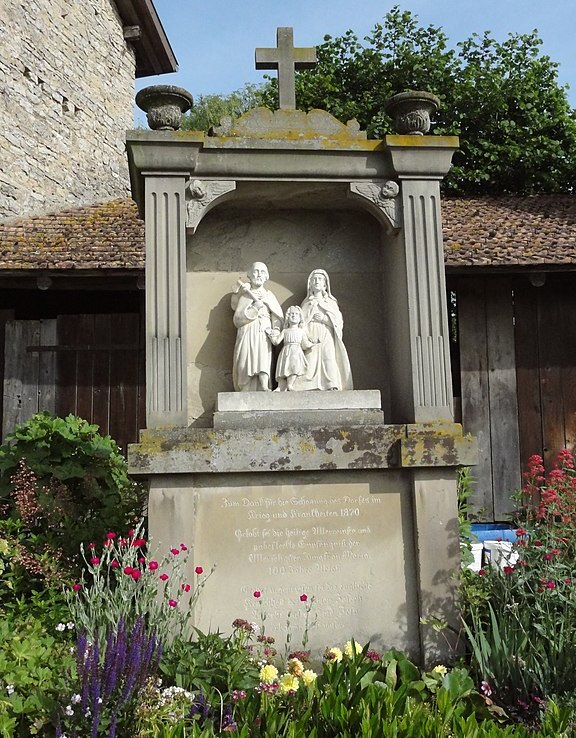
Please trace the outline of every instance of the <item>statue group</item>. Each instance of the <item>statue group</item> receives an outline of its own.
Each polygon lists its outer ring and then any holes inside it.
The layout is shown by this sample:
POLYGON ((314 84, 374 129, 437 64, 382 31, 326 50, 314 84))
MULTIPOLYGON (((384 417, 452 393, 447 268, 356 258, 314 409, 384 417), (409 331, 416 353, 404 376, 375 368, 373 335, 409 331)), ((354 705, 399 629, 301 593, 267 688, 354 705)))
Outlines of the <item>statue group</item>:
POLYGON ((266 265, 255 261, 248 273, 248 282, 239 280, 231 300, 237 334, 233 362, 233 382, 235 391, 272 391, 273 346, 282 345, 276 364, 275 377, 278 391, 331 390, 351 390, 353 386, 349 360, 343 341, 343 318, 336 299, 331 292, 329 275, 322 269, 315 269, 308 275, 307 294, 300 306, 294 305, 288 308, 285 316, 274 294, 265 287, 269 274, 266 265))

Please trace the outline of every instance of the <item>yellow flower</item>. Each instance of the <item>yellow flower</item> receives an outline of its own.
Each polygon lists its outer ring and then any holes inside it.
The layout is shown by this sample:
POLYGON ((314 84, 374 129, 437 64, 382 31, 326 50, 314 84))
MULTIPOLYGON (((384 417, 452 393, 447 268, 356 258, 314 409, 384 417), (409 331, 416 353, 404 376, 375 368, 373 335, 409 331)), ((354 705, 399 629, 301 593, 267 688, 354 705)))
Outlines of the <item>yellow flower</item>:
POLYGON ((261 682, 267 684, 271 684, 277 679, 278 675, 278 669, 274 665, 268 664, 261 668, 259 676, 261 682))
POLYGON ((291 692, 296 692, 299 687, 299 678, 288 672, 283 674, 279 681, 279 689, 281 693, 285 694, 291 692))
POLYGON ((447 667, 441 664, 440 664, 436 666, 435 666, 432 671, 441 675, 442 677, 446 675, 447 671, 447 667))
POLYGON ((339 663, 342 659, 343 655, 341 650, 337 647, 332 647, 326 649, 324 656, 325 662, 339 663))
POLYGON ((308 669, 303 672, 302 676, 302 680, 305 686, 309 686, 315 683, 317 678, 317 674, 313 671, 308 669))
POLYGON ((354 641, 348 641, 344 647, 344 653, 347 658, 352 659, 354 655, 360 654, 362 652, 362 648, 360 644, 354 641))
POLYGON ((304 671, 303 665, 301 661, 297 658, 293 658, 288 661, 288 671, 292 674, 297 677, 301 677, 304 671))

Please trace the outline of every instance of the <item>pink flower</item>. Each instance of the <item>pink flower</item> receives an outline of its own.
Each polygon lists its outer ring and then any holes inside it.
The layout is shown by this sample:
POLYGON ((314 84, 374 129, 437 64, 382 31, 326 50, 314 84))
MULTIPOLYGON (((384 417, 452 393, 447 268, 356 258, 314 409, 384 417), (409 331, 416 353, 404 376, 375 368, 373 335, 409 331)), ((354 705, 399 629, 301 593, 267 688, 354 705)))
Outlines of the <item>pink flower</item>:
POLYGON ((173 555, 178 555, 180 553, 180 549, 176 548, 173 548, 170 550, 173 555))
POLYGON ((114 559, 110 563, 110 567, 114 569, 120 568, 119 567, 120 565, 118 561, 114 559))
POLYGON ((300 601, 302 602, 306 602, 308 600, 308 596, 304 593, 300 595, 300 601))
POLYGON ((124 574, 131 576, 134 570, 132 567, 128 566, 126 566, 123 570, 124 574))
POLYGON ((147 541, 143 538, 138 538, 133 540, 132 545, 134 547, 140 547, 145 545, 147 541))
POLYGON ((96 566, 100 564, 100 558, 98 557, 92 557, 90 560, 90 564, 93 564, 91 565, 96 566))
POLYGON ((197 566, 195 569, 195 573, 198 575, 200 575, 203 573, 203 569, 201 566, 197 566))
POLYGON ((548 581, 546 585, 547 588, 550 589, 554 589, 555 587, 556 586, 554 581, 548 581))
POLYGON ((148 565, 149 570, 154 571, 158 569, 159 565, 157 561, 153 560, 149 562, 148 565))
POLYGON ((189 592, 191 588, 189 584, 182 584, 181 587, 184 592, 189 592))
POLYGON ((74 583, 72 586, 72 590, 75 592, 77 592, 81 590, 82 586, 80 583, 74 583))
POLYGON ((96 546, 96 544, 92 542, 88 544, 88 548, 90 549, 94 549, 96 546))
POLYGON ((514 567, 510 566, 505 566, 503 569, 504 573, 506 574, 510 574, 514 571, 514 567))
POLYGON ((132 529, 128 531, 128 535, 130 539, 131 538, 135 535, 135 530, 132 529))
POLYGON ((253 594, 254 598, 259 599, 261 596, 261 592, 257 590, 253 592, 253 594))
POLYGON ((180 544, 180 549, 183 551, 187 551, 188 549, 188 547, 183 543, 180 544))
POLYGON ((118 535, 114 532, 111 531, 106 534, 107 539, 112 540, 116 538, 117 536, 118 535))
POLYGON ((138 559, 138 563, 143 564, 145 563, 146 559, 143 557, 139 557, 138 559))
POLYGON ((164 573, 160 575, 159 579, 165 582, 169 579, 169 575, 165 573, 164 573))
POLYGON ((134 581, 138 581, 139 577, 140 579, 142 575, 142 572, 138 569, 133 569, 131 573, 131 577, 132 577, 134 581))
POLYGON ((173 599, 169 599, 168 601, 168 605, 173 608, 177 606, 177 601, 173 599))

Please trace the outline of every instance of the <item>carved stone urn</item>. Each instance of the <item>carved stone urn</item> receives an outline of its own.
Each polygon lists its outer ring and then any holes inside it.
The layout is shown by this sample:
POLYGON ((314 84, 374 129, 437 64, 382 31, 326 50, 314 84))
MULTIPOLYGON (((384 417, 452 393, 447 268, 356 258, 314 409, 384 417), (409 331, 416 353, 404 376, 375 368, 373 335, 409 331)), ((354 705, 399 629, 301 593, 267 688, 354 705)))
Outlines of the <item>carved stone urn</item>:
POLYGON ((178 130, 181 125, 183 113, 188 111, 192 107, 193 99, 191 94, 183 88, 170 85, 155 85, 144 88, 137 93, 135 100, 138 107, 146 112, 149 127, 154 130, 178 130))
POLYGON ((431 124, 430 117, 438 108, 440 104, 438 97, 431 93, 424 91, 408 91, 394 95, 385 102, 385 111, 393 118, 395 129, 397 134, 420 135, 428 133, 431 124))

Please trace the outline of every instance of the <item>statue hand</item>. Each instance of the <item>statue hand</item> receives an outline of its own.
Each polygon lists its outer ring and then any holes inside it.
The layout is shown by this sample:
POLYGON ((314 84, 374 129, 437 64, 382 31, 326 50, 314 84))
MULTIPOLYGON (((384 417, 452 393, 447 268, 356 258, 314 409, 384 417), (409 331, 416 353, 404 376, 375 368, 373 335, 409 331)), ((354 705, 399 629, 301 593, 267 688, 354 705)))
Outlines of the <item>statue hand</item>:
POLYGON ((314 313, 312 317, 313 320, 319 322, 324 322, 324 316, 322 313, 316 312, 318 313, 314 313))
POLYGON ((259 310, 264 307, 264 303, 260 300, 255 300, 253 303, 253 307, 258 310, 259 310))

